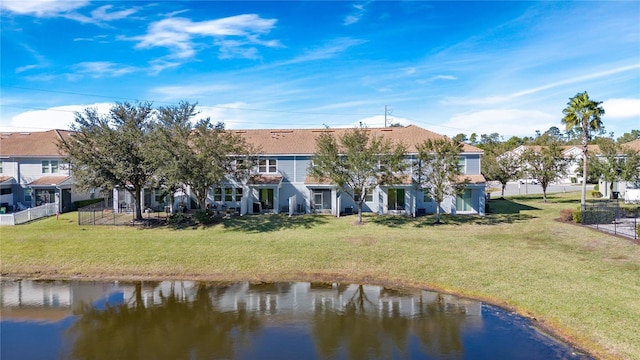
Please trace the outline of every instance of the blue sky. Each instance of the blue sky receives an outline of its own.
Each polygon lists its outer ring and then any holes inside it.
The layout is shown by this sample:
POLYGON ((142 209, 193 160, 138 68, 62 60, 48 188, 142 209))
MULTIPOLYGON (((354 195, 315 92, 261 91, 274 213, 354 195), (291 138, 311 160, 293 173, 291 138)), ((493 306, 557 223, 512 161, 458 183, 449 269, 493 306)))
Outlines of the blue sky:
POLYGON ((89 106, 106 109, 114 102, 148 100, 159 106, 175 104, 182 100, 199 103, 200 116, 226 122, 228 129, 350 127, 363 123, 371 127, 383 126, 386 104, 389 121, 417 125, 445 135, 498 133, 504 136, 530 136, 561 124, 562 111, 571 96, 586 90, 593 100, 603 101, 605 129, 617 136, 640 127, 640 1, 539 2, 353 1, 257 1, 21 1, 1 0, 1 78, 0 128, 4 131, 35 131, 69 127, 75 112, 89 106))

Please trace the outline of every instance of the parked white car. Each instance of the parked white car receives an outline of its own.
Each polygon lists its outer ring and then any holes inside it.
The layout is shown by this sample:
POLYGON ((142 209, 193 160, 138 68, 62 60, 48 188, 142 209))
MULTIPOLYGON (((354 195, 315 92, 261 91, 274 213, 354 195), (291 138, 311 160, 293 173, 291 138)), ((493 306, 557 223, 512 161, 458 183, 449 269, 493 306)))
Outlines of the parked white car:
POLYGON ((539 183, 539 181, 537 179, 533 178, 528 178, 526 179, 519 179, 519 184, 531 184, 538 185, 539 183))

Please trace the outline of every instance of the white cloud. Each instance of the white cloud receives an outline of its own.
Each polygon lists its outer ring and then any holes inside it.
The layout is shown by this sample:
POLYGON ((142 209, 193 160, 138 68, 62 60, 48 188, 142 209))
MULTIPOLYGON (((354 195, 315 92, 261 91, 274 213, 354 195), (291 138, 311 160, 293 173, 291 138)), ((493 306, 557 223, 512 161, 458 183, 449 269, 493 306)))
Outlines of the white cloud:
POLYGON ((32 15, 38 17, 50 17, 61 16, 59 15, 85 6, 90 2, 86 0, 74 1, 44 0, 29 0, 27 1, 24 0, 20 1, 0 1, 0 8, 15 13, 23 15, 32 15))
POLYGON ((75 112, 82 112, 85 108, 90 107, 97 108, 99 113, 106 114, 113 104, 109 103, 95 103, 90 105, 70 105, 54 107, 43 110, 33 110, 24 112, 14 116, 5 124, 0 125, 0 131, 8 132, 23 131, 41 131, 53 129, 69 129, 75 118, 75 112))
POLYGON ((300 63, 309 61, 313 61, 329 59, 337 56, 352 47, 360 45, 366 42, 365 40, 356 39, 346 37, 335 39, 320 47, 306 52, 306 53, 291 60, 277 65, 286 65, 300 63))
POLYGON ((447 122, 440 124, 442 130, 437 131, 452 136, 458 133, 470 134, 474 132, 478 134, 492 133, 497 132, 506 139, 512 136, 532 136, 537 129, 543 132, 547 130, 552 126, 560 127, 560 121, 557 115, 547 113, 537 110, 503 109, 490 109, 481 111, 461 113, 452 116, 447 122))
POLYGON ((605 118, 623 118, 640 117, 640 99, 628 99, 623 98, 621 99, 610 99, 603 102, 602 106, 605 111, 605 118))
POLYGON ((180 17, 163 19, 150 25, 145 35, 125 39, 139 41, 135 48, 145 48, 164 47, 170 49, 173 58, 186 59, 193 57, 196 52, 196 37, 214 37, 216 45, 220 47, 221 54, 228 57, 244 57, 255 58, 257 50, 243 48, 247 45, 259 45, 269 47, 280 47, 279 41, 272 40, 268 41, 261 40, 259 36, 269 32, 275 27, 276 19, 265 19, 255 14, 244 14, 236 16, 207 21, 195 22, 189 19, 180 17), (226 39, 232 35, 233 40, 226 39))

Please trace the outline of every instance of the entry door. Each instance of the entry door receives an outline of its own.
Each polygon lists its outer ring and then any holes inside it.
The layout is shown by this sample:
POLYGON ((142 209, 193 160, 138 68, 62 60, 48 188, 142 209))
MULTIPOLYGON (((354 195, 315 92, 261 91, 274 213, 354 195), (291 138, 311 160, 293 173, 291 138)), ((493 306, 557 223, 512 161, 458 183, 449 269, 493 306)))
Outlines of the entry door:
POLYGON ((259 196, 259 201, 261 202, 263 211, 264 210, 273 210, 274 208, 274 189, 260 189, 259 196))
POLYGON ((456 205, 457 211, 471 211, 473 210, 472 201, 472 190, 468 189, 465 189, 464 193, 456 198, 456 205))
POLYGON ((323 196, 322 192, 315 192, 314 195, 314 209, 317 210, 322 210, 323 208, 323 196))

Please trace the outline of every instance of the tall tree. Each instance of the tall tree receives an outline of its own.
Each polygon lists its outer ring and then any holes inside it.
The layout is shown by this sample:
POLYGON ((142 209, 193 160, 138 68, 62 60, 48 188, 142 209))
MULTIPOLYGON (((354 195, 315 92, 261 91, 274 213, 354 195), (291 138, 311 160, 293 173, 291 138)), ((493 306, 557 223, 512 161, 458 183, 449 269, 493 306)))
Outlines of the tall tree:
POLYGON ((501 196, 504 197, 504 192, 508 181, 515 180, 520 172, 521 166, 521 162, 519 158, 508 151, 508 148, 502 143, 484 149, 485 153, 482 159, 482 173, 488 181, 498 181, 501 185, 501 196))
POLYGON ((640 139, 640 130, 634 129, 629 132, 624 133, 622 136, 618 137, 616 141, 620 144, 630 142, 635 140, 640 139))
POLYGON ((362 207, 367 194, 371 193, 375 187, 381 185, 398 183, 397 175, 406 170, 408 165, 404 160, 406 149, 405 144, 392 144, 390 140, 379 136, 372 136, 370 130, 364 127, 347 130, 342 136, 337 137, 330 131, 323 132, 316 140, 316 152, 314 156, 312 165, 309 169, 309 174, 317 179, 325 179, 336 185, 339 190, 345 193, 354 200, 358 208, 358 222, 362 223, 362 207))
POLYGON ((163 107, 159 109, 159 144, 163 145, 158 151, 158 159, 169 184, 176 186, 180 184, 189 186, 198 201, 199 208, 204 210, 210 189, 228 180, 234 180, 241 182, 247 179, 254 164, 254 156, 258 153, 239 134, 226 130, 223 123, 212 124, 209 118, 200 120, 193 126, 192 119, 198 114, 195 110, 196 105, 186 102, 182 102, 178 105, 163 107))
POLYGON ((468 180, 461 180, 464 171, 459 166, 459 161, 463 146, 461 143, 445 138, 434 140, 430 139, 417 146, 418 153, 417 158, 417 162, 414 167, 414 181, 421 186, 423 190, 429 193, 436 203, 436 223, 441 223, 440 216, 440 207, 445 198, 451 196, 456 196, 462 194, 468 180))
POLYGON ((135 200, 135 214, 137 220, 142 220, 141 192, 143 188, 155 180, 156 166, 151 157, 153 150, 150 142, 152 131, 152 105, 147 102, 133 104, 126 102, 113 105, 107 115, 100 115, 95 108, 88 108, 75 114, 75 121, 70 128, 76 132, 71 140, 59 142, 58 147, 72 165, 76 184, 82 189, 96 188, 111 189, 118 187, 129 192, 135 200))
POLYGON ((586 205, 586 185, 588 169, 588 144, 590 131, 594 131, 603 128, 601 118, 605 112, 601 105, 602 101, 595 101, 590 99, 586 91, 577 94, 569 100, 566 107, 563 111, 564 116, 562 122, 566 127, 567 132, 577 127, 581 128, 581 135, 583 163, 583 172, 581 196, 581 208, 584 212, 586 205))
POLYGON ((565 175, 570 160, 563 156, 562 149, 557 141, 547 146, 541 147, 539 153, 532 149, 528 149, 523 153, 522 158, 525 164, 525 171, 532 177, 539 181, 543 191, 543 202, 547 201, 546 191, 549 185, 565 175))

